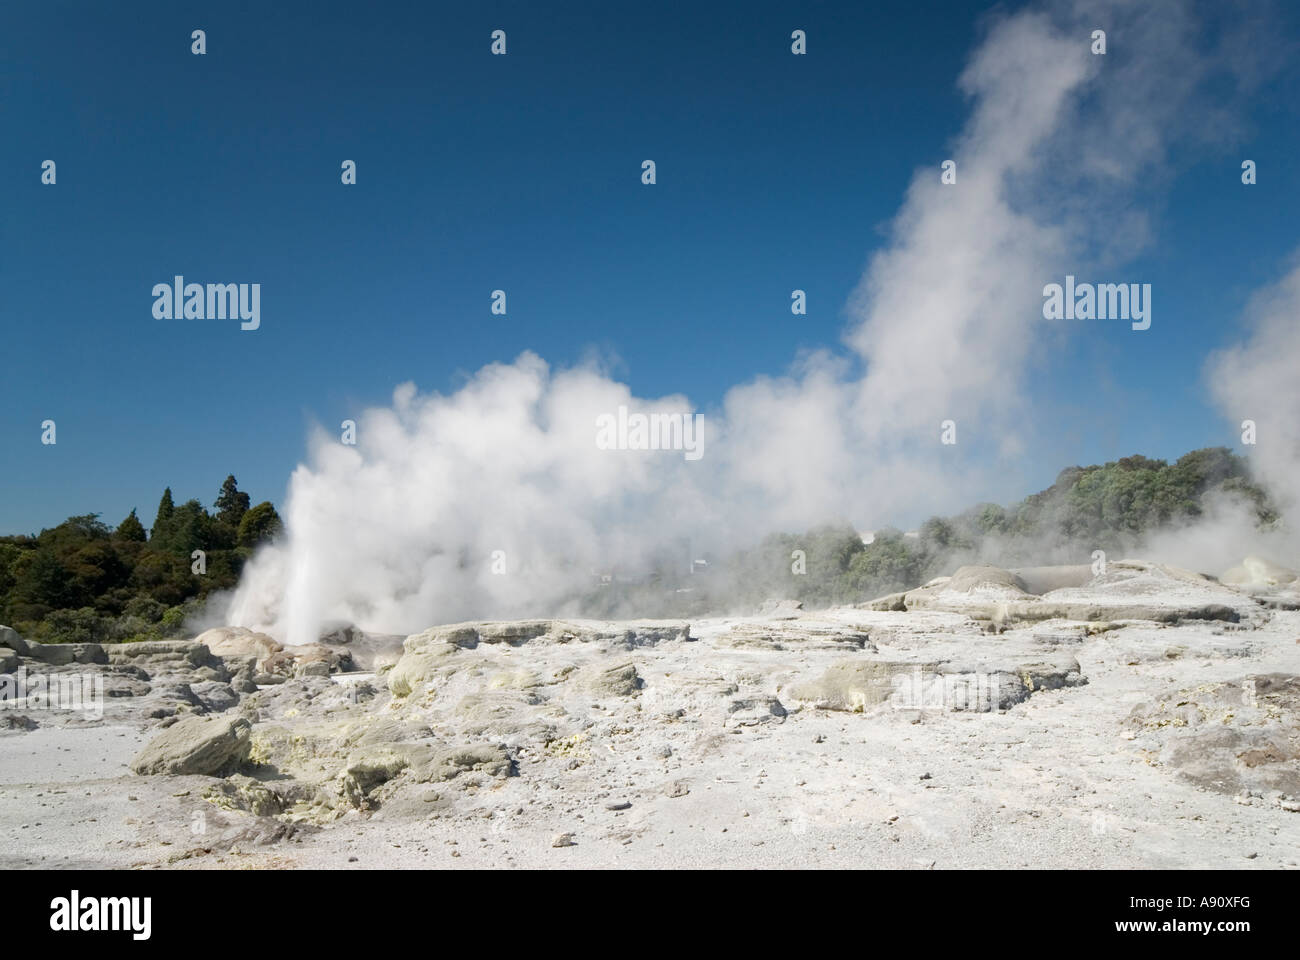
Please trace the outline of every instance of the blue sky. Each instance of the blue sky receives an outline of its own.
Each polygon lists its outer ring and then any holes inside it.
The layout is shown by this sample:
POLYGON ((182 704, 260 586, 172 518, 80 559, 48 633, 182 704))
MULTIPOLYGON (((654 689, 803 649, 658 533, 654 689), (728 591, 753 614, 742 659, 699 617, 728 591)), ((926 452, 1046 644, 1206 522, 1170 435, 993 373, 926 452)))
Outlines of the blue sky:
MULTIPOLYGON (((986 3, 786 4, 342 4, 22 3, 0 11, 0 102, 4 103, 0 280, 4 359, 0 385, 0 532, 35 532, 75 513, 98 512, 115 524, 134 506, 148 525, 163 487, 210 503, 228 472, 256 499, 281 500, 313 420, 332 425, 388 398, 401 380, 446 392, 477 368, 533 349, 555 365, 578 364, 592 349, 619 358, 612 371, 640 396, 682 392, 706 407, 755 374, 781 374, 800 349, 838 345, 849 299, 917 167, 937 166, 968 112, 955 81, 979 36, 986 3), (230 321, 154 320, 150 288, 179 273, 196 282, 261 282, 262 329, 246 334, 230 321), (809 316, 790 315, 790 289, 808 290, 809 316), (809 56, 789 55, 792 28, 808 30, 809 56), (509 55, 489 56, 490 32, 507 30, 509 55), (489 314, 492 289, 508 291, 508 316, 489 314), (357 161, 358 185, 340 185, 342 160, 357 161), (57 446, 40 444, 40 422, 58 422, 57 446), (640 162, 657 161, 656 187, 640 184, 640 162), (58 162, 57 186, 39 183, 44 159, 58 162), (207 31, 207 55, 189 53, 194 28, 207 31)), ((1237 431, 1204 403, 1200 372, 1206 352, 1235 338, 1235 317, 1249 293, 1276 277, 1297 239, 1297 66, 1290 67, 1250 100, 1243 144, 1197 154, 1149 192, 1157 242, 1118 273, 1153 284, 1157 322, 1136 340, 1122 326, 1081 325, 1044 350, 1028 375, 1035 417, 1060 423, 1028 456, 1032 475, 982 495, 1009 501, 1050 483, 1061 467, 1138 453, 1171 458, 1199 446, 1234 443, 1237 431), (1241 158, 1259 163, 1259 184, 1242 188, 1241 158)), ((1282 7, 1278 33, 1300 36, 1300 13, 1282 7)))

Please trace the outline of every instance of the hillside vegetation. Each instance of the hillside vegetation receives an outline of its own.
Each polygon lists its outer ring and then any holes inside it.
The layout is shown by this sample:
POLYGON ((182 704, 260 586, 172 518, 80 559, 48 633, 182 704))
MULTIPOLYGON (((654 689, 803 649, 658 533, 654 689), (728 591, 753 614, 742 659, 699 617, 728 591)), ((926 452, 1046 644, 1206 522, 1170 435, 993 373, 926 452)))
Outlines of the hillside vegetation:
POLYGON ((1192 451, 1173 463, 1134 455, 1107 464, 1063 469, 1052 486, 1011 505, 979 504, 954 517, 930 517, 913 536, 896 529, 877 530, 870 544, 850 524, 828 525, 798 534, 773 534, 750 550, 714 561, 707 575, 660 574, 652 584, 625 584, 595 592, 589 599, 598 613, 676 616, 751 610, 768 598, 798 599, 811 608, 858 602, 919 586, 966 563, 984 562, 1006 567, 1061 563, 1090 563, 1093 550, 1101 549, 1114 558, 1140 551, 1148 535, 1181 526, 1204 515, 1212 501, 1224 497, 1242 502, 1262 527, 1278 518, 1264 491, 1251 481, 1246 461, 1224 447, 1192 451), (795 551, 802 551, 805 573, 794 573, 795 551))
POLYGON ((214 592, 236 586, 243 564, 257 546, 275 536, 281 529, 280 519, 269 501, 250 506, 250 495, 239 490, 234 476, 227 477, 210 513, 197 498, 175 505, 170 487, 163 492, 152 527, 147 531, 134 510, 114 529, 101 522, 97 514, 79 515, 34 536, 0 536, 0 622, 14 627, 27 638, 47 642, 111 642, 163 638, 180 634, 185 620, 214 592))
MULTIPOLYGON (((1246 462, 1223 447, 1190 452, 1173 463, 1135 455, 1102 465, 1065 468, 1051 487, 1011 505, 980 504, 952 517, 932 517, 912 536, 895 529, 877 530, 870 544, 849 524, 827 525, 799 534, 773 533, 752 549, 714 560, 707 573, 686 576, 677 565, 653 575, 578 591, 572 606, 589 616, 688 616, 752 609, 768 598, 798 599, 810 608, 858 602, 918 586, 965 563, 986 562, 1008 567, 1053 563, 1087 563, 1096 548, 1116 557, 1139 551, 1147 535, 1198 519, 1216 498, 1237 498, 1263 526, 1278 519, 1265 493, 1250 480, 1246 462), (802 553, 802 572, 794 573, 796 550, 802 553)), ((185 622, 213 592, 232 589, 253 549, 279 534, 282 524, 271 502, 254 505, 229 476, 209 513, 197 499, 175 505, 170 489, 164 491, 152 526, 147 532, 134 510, 113 530, 92 514, 74 517, 35 536, 0 537, 0 620, 32 639, 48 642, 115 642, 181 636, 185 622), (193 551, 204 551, 205 570, 197 572, 193 551)))
POLYGON ((760 552, 735 559, 740 571, 739 583, 754 583, 749 596, 790 594, 812 606, 853 602, 915 587, 968 562, 988 562, 1007 567, 1064 562, 1089 563, 1092 551, 1101 548, 1114 558, 1139 550, 1149 534, 1183 525, 1204 515, 1212 498, 1238 498, 1248 505, 1261 526, 1278 519, 1264 491, 1250 481, 1247 462, 1224 447, 1192 451, 1173 463, 1135 455, 1101 465, 1065 468, 1051 487, 1004 508, 995 504, 979 504, 954 517, 930 517, 912 537, 894 529, 879 530, 869 545, 850 527, 824 527, 803 536, 782 535, 768 538, 760 552), (791 576, 789 554, 799 548, 807 553, 807 576, 791 576))

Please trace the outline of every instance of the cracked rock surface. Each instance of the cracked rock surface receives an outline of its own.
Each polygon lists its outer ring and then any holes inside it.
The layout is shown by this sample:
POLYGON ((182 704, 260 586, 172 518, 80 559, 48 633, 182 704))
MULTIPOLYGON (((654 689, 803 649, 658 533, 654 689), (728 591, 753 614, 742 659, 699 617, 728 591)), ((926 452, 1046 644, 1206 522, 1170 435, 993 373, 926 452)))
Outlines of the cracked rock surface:
POLYGON ((1300 848, 1300 607, 1288 571, 1247 563, 1221 581, 1157 564, 1124 560, 1095 577, 1087 567, 1002 569, 970 566, 916 590, 854 606, 814 612, 778 598, 751 615, 680 621, 541 620, 450 624, 394 639, 335 624, 316 644, 286 648, 264 634, 238 627, 211 629, 193 641, 45 648, 0 627, 0 685, 41 676, 45 685, 99 683, 101 710, 53 709, 36 694, 0 709, 0 866, 264 867, 876 866, 889 867, 1294 867, 1300 848))

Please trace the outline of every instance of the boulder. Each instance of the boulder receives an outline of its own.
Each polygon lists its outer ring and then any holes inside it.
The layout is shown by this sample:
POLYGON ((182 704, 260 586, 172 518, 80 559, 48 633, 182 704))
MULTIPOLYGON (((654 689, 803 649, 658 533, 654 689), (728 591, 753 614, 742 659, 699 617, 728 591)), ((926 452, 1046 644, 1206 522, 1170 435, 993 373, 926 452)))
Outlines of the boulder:
POLYGON ((230 684, 217 681, 204 681, 191 684, 190 689, 192 693, 202 704, 206 711, 217 713, 222 712, 237 704, 239 696, 230 684))
POLYGON ((622 697, 634 695, 640 688, 641 682, 634 664, 628 662, 595 670, 587 678, 586 687, 594 697, 622 697))
POLYGON ((211 652, 220 657, 243 657, 252 656, 257 659, 257 670, 267 672, 266 662, 283 650, 282 646, 268 635, 242 627, 228 626, 208 630, 196 637, 196 642, 206 645, 211 652))
POLYGON ((223 659, 230 676, 229 683, 233 690, 240 694, 256 692, 258 688, 255 679, 257 671, 255 656, 230 656, 223 659))
POLYGON ((285 647, 265 662, 265 668, 268 672, 285 674, 297 677, 308 676, 328 676, 332 673, 349 671, 352 667, 351 654, 345 649, 335 648, 319 643, 285 647))
MULTIPOLYGON (((1009 570, 983 566, 961 567, 952 577, 939 579, 905 593, 895 594, 862 605, 868 609, 887 611, 928 610, 957 613, 1001 627, 1017 622, 1059 619, 1091 622, 1125 620, 1146 620, 1175 624, 1185 620, 1214 620, 1236 622, 1258 610, 1259 604, 1241 593, 1194 572, 1162 564, 1136 560, 1111 561, 1104 572, 1080 586, 1058 586, 1038 596, 1026 591, 1027 581, 1009 570)), ((1079 582, 1085 567, 1025 568, 1025 572, 1037 587, 1079 582)))
POLYGON ((426 686, 441 674, 454 668, 454 658, 458 647, 449 643, 411 644, 421 634, 407 639, 406 650, 387 675, 387 682, 390 692, 397 697, 406 697, 426 686))
POLYGON ((951 577, 938 578, 916 589, 883 597, 863 605, 867 609, 896 612, 925 609, 962 613, 977 619, 987 620, 1003 618, 1008 609, 1036 599, 1027 591, 1025 581, 1011 571, 987 565, 968 565, 960 567, 951 577))
POLYGON ((465 773, 476 773, 499 779, 511 776, 515 773, 513 760, 503 745, 461 746, 439 749, 423 743, 392 743, 352 755, 330 784, 324 785, 323 794, 326 803, 337 811, 352 809, 368 810, 380 807, 403 788, 415 784, 446 783, 465 773))
POLYGON ((12 650, 20 656, 28 656, 29 645, 16 631, 9 627, 0 625, 0 647, 8 648, 12 650))
POLYGON ((1025 583, 1020 577, 1008 570, 986 565, 967 565, 958 568, 944 586, 947 591, 954 592, 969 593, 981 590, 990 590, 1017 597, 1028 593, 1025 583))
POLYGON ((103 664, 108 662, 108 658, 102 645, 97 643, 84 643, 50 644, 39 643, 28 645, 26 656, 53 666, 65 666, 73 664, 103 664))
POLYGON ((726 724, 734 726, 753 726, 766 723, 783 721, 787 715, 787 711, 778 699, 774 697, 760 696, 730 700, 727 709, 726 724))
POLYGON ((795 685, 790 692, 791 698, 811 702, 816 708, 860 712, 888 703, 896 709, 937 709, 946 711, 983 712, 1008 709, 1038 691, 1083 685, 1087 682, 1076 659, 1066 655, 1044 660, 1033 660, 1003 653, 971 660, 907 661, 870 660, 833 664, 821 677, 795 685))
POLYGON ((127 668, 115 667, 103 672, 104 688, 104 696, 108 698, 138 698, 147 696, 152 688, 146 679, 139 676, 127 668))
POLYGON ((404 635, 368 633, 351 624, 332 623, 322 628, 318 644, 334 651, 342 661, 350 661, 351 666, 343 668, 367 672, 372 672, 394 665, 402 654, 404 635))
POLYGON ((286 804, 283 797, 265 785, 249 777, 239 774, 235 774, 206 788, 203 793, 203 799, 223 810, 247 812, 260 817, 273 817, 283 812, 286 804))
POLYGON ((333 621, 322 625, 318 637, 318 641, 323 644, 334 646, 354 644, 363 641, 366 637, 365 632, 353 624, 347 622, 333 621))
POLYGON ((460 746, 440 750, 418 773, 419 778, 436 782, 448 781, 465 772, 479 772, 494 778, 505 778, 513 774, 513 761, 507 749, 501 745, 460 746))
POLYGON ((1135 706, 1125 722, 1127 736, 1148 760, 1198 787, 1223 794, 1285 801, 1287 810, 1300 810, 1300 751, 1300 675, 1273 673, 1247 676, 1233 681, 1203 683, 1190 688, 1173 686, 1169 690, 1135 706))
POLYGON ((207 712, 207 707, 193 691, 188 683, 168 680, 152 682, 146 700, 149 717, 155 719, 174 717, 178 714, 201 714, 207 712))
POLYGON ((414 646, 418 648, 447 644, 472 650, 480 644, 505 644, 516 646, 544 636, 552 631, 552 620, 527 620, 523 621, 481 622, 468 622, 435 627, 407 638, 403 648, 409 651, 414 646))
POLYGON ((812 702, 814 706, 824 709, 857 712, 885 703, 895 691, 894 676, 911 669, 911 665, 874 661, 857 661, 831 665, 819 678, 796 685, 789 692, 793 699, 812 702))
POLYGON ((129 642, 114 645, 108 649, 108 662, 120 665, 131 665, 143 668, 148 672, 172 671, 189 671, 201 668, 220 666, 206 645, 195 641, 183 640, 129 642))
POLYGON ((170 726, 142 749, 130 765, 134 773, 141 775, 216 775, 234 768, 247 759, 250 747, 251 724, 245 719, 211 719, 200 717, 187 717, 170 726))
POLYGON ((456 670, 456 651, 472 650, 483 644, 500 644, 520 646, 526 643, 565 644, 576 642, 601 646, 606 650, 623 649, 628 650, 674 640, 690 640, 690 623, 681 621, 649 621, 523 620, 468 622, 435 627, 407 637, 404 642, 402 655, 388 674, 389 689, 395 696, 406 697, 439 676, 456 670))
POLYGON ((321 677, 328 677, 330 674, 330 666, 328 662, 323 660, 309 660, 307 661, 299 662, 295 664, 294 673, 294 677, 306 677, 310 676, 321 677))

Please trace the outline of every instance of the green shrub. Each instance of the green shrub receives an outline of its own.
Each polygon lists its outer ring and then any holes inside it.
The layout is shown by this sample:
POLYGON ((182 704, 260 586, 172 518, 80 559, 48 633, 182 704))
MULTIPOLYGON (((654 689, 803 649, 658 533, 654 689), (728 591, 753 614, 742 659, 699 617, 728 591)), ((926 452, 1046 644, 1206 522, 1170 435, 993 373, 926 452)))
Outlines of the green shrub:
POLYGON ((44 643, 105 643, 113 641, 113 623, 111 619, 99 616, 93 608, 86 607, 73 610, 69 609, 52 611, 42 620, 43 626, 40 638, 44 643))

